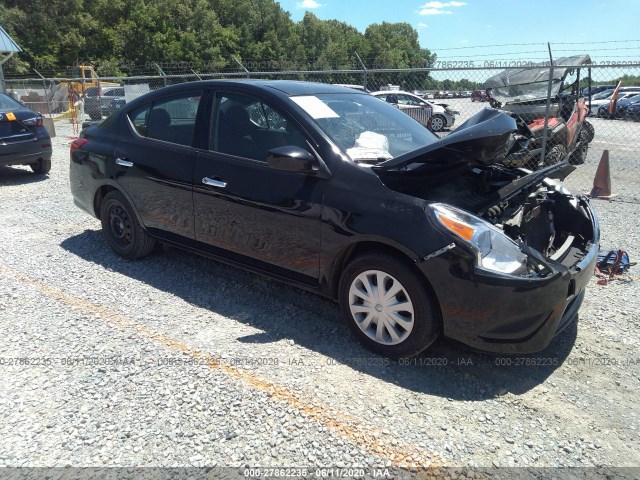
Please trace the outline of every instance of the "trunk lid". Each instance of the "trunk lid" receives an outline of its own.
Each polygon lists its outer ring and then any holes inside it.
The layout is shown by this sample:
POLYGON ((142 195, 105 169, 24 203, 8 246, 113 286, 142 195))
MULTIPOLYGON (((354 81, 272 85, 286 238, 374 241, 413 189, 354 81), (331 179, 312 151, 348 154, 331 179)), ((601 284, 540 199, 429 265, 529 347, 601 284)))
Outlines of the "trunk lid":
POLYGON ((29 110, 0 110, 0 142, 5 144, 33 140, 37 138, 37 133, 36 125, 39 115, 29 110))

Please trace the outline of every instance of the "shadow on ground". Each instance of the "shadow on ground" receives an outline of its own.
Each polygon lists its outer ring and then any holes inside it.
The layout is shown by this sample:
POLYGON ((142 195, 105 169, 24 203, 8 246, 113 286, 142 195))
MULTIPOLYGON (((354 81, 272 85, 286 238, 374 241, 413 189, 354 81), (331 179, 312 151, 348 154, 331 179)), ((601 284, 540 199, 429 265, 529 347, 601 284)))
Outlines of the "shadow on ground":
MULTIPOLYGON (((401 362, 388 361, 364 349, 350 333, 349 329, 343 322, 336 304, 324 298, 218 262, 175 249, 155 253, 144 259, 133 262, 124 260, 114 254, 103 239, 101 231, 87 230, 82 233, 64 240, 61 247, 85 260, 144 283, 162 291, 173 294, 194 305, 246 324, 264 332, 239 338, 238 342, 267 344, 288 338, 305 348, 321 353, 333 361, 346 364, 363 373, 410 390, 457 400, 478 401, 508 393, 522 394, 542 383, 564 362, 574 345, 577 334, 577 322, 573 324, 557 337, 545 351, 532 355, 510 356, 477 353, 452 342, 441 340, 420 356, 401 362)), ((203 328, 207 328, 208 318, 202 318, 203 328)))
POLYGON ((17 185, 34 183, 46 180, 49 178, 47 174, 35 174, 28 166, 24 167, 12 166, 0 166, 0 186, 9 185, 17 185))

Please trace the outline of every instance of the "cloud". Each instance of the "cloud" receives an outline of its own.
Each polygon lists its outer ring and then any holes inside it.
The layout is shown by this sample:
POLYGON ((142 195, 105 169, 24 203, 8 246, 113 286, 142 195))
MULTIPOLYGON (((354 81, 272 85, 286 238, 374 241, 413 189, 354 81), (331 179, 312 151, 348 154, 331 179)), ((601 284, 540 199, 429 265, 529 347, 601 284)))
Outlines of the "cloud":
POLYGON ((455 1, 443 2, 435 0, 428 2, 421 6, 419 12, 418 10, 419 15, 434 15, 451 14, 454 13, 450 10, 444 10, 445 8, 460 7, 466 5, 466 2, 455 1))
POLYGON ((434 8, 424 8, 418 12, 421 15, 433 15, 448 14, 452 14, 452 12, 450 11, 441 10, 434 8))
POLYGON ((456 1, 446 2, 434 1, 430 1, 419 8, 431 8, 440 9, 454 7, 460 7, 465 5, 467 3, 456 1))
POLYGON ((303 0, 300 2, 296 4, 298 5, 296 5, 298 9, 313 9, 318 8, 324 6, 315 0, 303 0))
POLYGON ((422 22, 421 22, 417 24, 417 27, 422 29, 427 28, 428 28, 428 25, 426 23, 422 22))
POLYGON ((460 40, 459 43, 464 43, 462 44, 468 43, 468 40, 464 39, 462 40, 460 40))

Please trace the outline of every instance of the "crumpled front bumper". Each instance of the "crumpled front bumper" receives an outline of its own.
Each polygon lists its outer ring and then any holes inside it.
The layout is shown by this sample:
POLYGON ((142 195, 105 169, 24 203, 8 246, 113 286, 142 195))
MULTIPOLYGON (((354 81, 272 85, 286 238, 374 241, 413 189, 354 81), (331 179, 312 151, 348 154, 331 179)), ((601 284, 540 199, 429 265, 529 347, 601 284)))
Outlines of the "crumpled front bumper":
POLYGON ((553 272, 544 278, 521 278, 505 276, 477 269, 468 252, 458 247, 419 265, 430 282, 440 306, 444 335, 480 350, 499 353, 524 354, 544 350, 558 334, 576 318, 584 297, 586 288, 594 272, 598 252, 599 236, 599 224, 592 207, 588 204, 588 209, 593 225, 593 237, 585 256, 575 265, 567 267, 557 262, 549 261, 548 265, 553 272))

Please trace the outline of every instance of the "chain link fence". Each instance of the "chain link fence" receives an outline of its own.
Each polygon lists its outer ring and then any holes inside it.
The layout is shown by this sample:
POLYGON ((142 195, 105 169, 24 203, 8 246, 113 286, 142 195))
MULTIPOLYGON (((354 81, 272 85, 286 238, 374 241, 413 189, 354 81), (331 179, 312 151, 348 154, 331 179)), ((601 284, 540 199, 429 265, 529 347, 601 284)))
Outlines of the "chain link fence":
POLYGON ((589 192, 604 149, 609 151, 612 190, 619 200, 640 203, 640 63, 624 63, 601 65, 559 65, 532 68, 531 62, 501 62, 471 67, 464 61, 442 62, 443 68, 416 68, 394 69, 368 68, 357 58, 352 65, 344 65, 339 69, 286 69, 292 65, 275 62, 245 62, 235 59, 224 68, 195 69, 189 64, 151 64, 137 68, 130 64, 127 76, 98 77, 92 69, 86 67, 82 76, 67 77, 35 71, 29 78, 18 78, 7 72, 5 81, 7 92, 30 108, 52 119, 69 119, 78 123, 103 118, 140 95, 169 85, 200 80, 249 78, 298 80, 345 85, 366 89, 371 92, 386 91, 381 97, 417 118, 415 109, 425 108, 423 101, 428 103, 429 126, 440 136, 449 135, 467 120, 484 108, 495 107, 518 114, 535 136, 530 150, 538 153, 527 158, 511 158, 514 164, 533 168, 568 156, 577 168, 565 181, 576 192, 589 192), (514 89, 513 85, 487 91, 487 83, 507 68, 514 77, 539 73, 525 88, 514 89), (560 84, 553 76, 567 66, 566 76, 560 84), (614 103, 612 92, 619 81, 620 87, 614 103), (579 139, 586 148, 576 148, 579 139), (510 94, 520 102, 510 102, 510 94))

